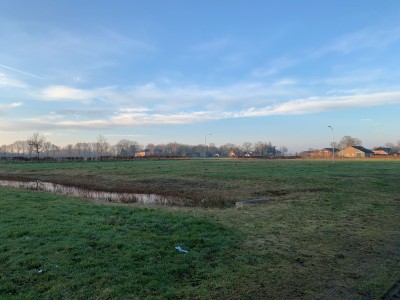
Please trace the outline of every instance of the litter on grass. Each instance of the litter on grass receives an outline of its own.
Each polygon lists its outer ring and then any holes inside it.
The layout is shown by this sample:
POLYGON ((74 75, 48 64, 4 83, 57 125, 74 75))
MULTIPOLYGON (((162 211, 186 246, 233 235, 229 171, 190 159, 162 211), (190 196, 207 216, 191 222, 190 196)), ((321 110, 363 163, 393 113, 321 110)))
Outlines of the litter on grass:
POLYGON ((185 253, 189 252, 188 251, 181 248, 181 246, 178 246, 174 248, 176 249, 180 252, 185 253))

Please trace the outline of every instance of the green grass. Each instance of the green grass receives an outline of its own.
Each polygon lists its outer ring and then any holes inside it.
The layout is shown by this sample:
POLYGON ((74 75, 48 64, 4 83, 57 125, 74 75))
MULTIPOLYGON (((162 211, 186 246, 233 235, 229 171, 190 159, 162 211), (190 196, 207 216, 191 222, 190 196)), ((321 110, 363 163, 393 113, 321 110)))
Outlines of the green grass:
POLYGON ((91 203, 38 192, 0 189, 1 204, 0 213, 1 226, 0 237, 0 296, 18 296, 26 298, 125 298, 152 296, 165 298, 198 297, 210 295, 209 290, 217 279, 224 276, 224 272, 231 267, 235 259, 235 252, 240 240, 237 234, 222 226, 200 218, 177 212, 167 212, 138 208, 98 205, 91 203), (179 253, 175 248, 178 244, 189 250, 189 253, 179 253))
POLYGON ((382 180, 391 175, 396 176, 400 161, 340 161, 333 165, 330 161, 270 160, 187 160, 149 160, 106 162, 74 163, 32 163, 0 164, 0 178, 16 178, 28 180, 42 179, 46 181, 100 190, 125 192, 154 193, 191 199, 195 204, 205 206, 228 206, 239 200, 258 198, 301 198, 304 194, 335 191, 338 185, 340 190, 351 182, 356 181, 360 183, 365 179, 374 184, 383 184, 382 180))
POLYGON ((192 195, 193 199, 212 199, 207 206, 218 206, 218 201, 224 202, 228 208, 142 208, 134 206, 99 205, 90 202, 30 191, 20 191, 0 188, 0 266, 1 270, 0 297, 20 295, 24 298, 184 298, 311 299, 380 299, 400 278, 400 161, 339 161, 334 163, 322 161, 160 160, 153 161, 47 164, 0 164, 0 177, 30 179, 39 178, 72 184, 82 178, 99 189, 161 192, 167 194, 192 195), (272 200, 268 204, 242 209, 229 208, 234 201, 254 198, 267 198, 272 200), (187 254, 179 253, 173 248, 179 244, 191 251, 187 254))

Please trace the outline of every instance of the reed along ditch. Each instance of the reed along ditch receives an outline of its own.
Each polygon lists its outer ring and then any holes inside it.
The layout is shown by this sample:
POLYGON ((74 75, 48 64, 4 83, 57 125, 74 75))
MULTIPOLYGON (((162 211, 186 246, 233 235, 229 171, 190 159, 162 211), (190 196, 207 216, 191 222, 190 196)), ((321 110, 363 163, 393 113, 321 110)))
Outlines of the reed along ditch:
POLYGON ((84 189, 76 187, 40 181, 30 181, 26 182, 20 181, 0 180, 0 186, 7 187, 24 189, 44 191, 60 195, 69 196, 80 197, 93 200, 97 202, 120 203, 126 204, 131 203, 150 205, 183 206, 194 206, 193 200, 175 197, 152 194, 128 193, 107 192, 84 189))

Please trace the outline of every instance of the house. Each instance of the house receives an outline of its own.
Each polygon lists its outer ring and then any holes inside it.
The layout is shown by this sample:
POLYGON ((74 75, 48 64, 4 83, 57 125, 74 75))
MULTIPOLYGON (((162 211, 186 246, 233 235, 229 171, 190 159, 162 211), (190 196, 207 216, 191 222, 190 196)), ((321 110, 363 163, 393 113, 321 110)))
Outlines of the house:
POLYGON ((384 150, 375 149, 374 151, 373 149, 373 154, 376 156, 389 156, 389 153, 384 150))
POLYGON ((373 151, 372 151, 361 146, 350 146, 338 152, 337 156, 344 158, 363 158, 370 157, 373 155, 373 151))
MULTIPOLYGON (((332 152, 333 148, 324 148, 320 150, 313 150, 303 151, 299 153, 299 156, 303 158, 313 158, 317 159, 324 158, 332 158, 332 152)), ((336 157, 337 155, 337 154, 339 151, 339 149, 335 148, 334 147, 335 155, 336 157)))
POLYGON ((303 151, 299 153, 299 156, 302 158, 311 158, 314 152, 314 150, 306 150, 308 151, 303 151))
POLYGON ((389 156, 391 152, 392 154, 392 149, 390 148, 379 147, 373 150, 374 155, 379 156, 389 156))
POLYGON ((141 152, 136 152, 135 155, 135 157, 144 157, 148 156, 148 152, 144 151, 139 151, 141 152))
POLYGON ((310 156, 310 157, 315 158, 331 158, 333 154, 332 152, 334 149, 335 157, 340 150, 339 149, 330 147, 331 148, 324 148, 320 150, 316 150, 311 153, 310 156))

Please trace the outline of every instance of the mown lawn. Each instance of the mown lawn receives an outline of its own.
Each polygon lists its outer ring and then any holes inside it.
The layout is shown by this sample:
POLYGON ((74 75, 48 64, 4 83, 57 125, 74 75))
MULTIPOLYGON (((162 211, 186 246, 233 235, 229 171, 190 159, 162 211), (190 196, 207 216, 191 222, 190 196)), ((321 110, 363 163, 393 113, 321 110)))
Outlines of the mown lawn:
POLYGON ((400 280, 400 163, 396 161, 340 161, 333 163, 326 161, 248 161, 226 160, 172 160, 164 161, 113 162, 81 164, 0 164, 0 177, 57 179, 61 183, 75 183, 80 178, 91 179, 95 188, 138 191, 154 188, 153 192, 189 195, 192 189, 196 199, 213 198, 207 207, 158 207, 146 208, 134 206, 104 205, 32 191, 19 191, 0 188, 0 212, 1 240, 0 257, 1 273, 0 296, 20 295, 24 297, 79 298, 158 298, 294 299, 379 299, 400 280), (232 205, 235 200, 263 198, 272 200, 267 204, 236 210, 232 205), (190 251, 186 254, 180 253, 173 248, 179 244, 190 251), (222 208, 210 208, 219 202, 223 202, 222 208))

